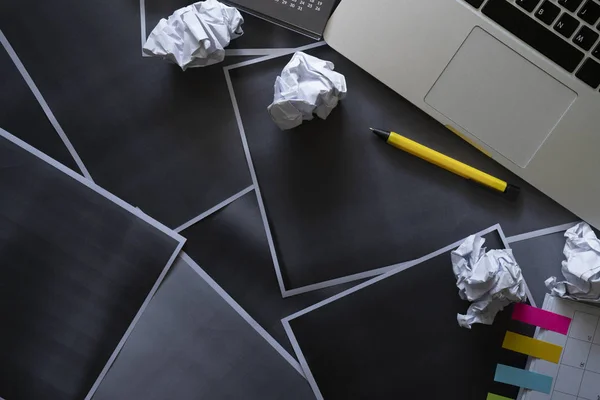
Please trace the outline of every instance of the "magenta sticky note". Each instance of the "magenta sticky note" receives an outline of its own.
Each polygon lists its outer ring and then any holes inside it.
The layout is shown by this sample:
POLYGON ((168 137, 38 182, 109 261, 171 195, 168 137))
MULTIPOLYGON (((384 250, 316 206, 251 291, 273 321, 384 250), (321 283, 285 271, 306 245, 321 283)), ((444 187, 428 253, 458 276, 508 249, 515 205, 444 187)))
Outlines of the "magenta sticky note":
POLYGON ((527 305, 523 303, 517 303, 514 307, 512 317, 513 319, 521 321, 531 325, 539 326, 541 328, 557 332, 562 334, 567 335, 571 320, 570 318, 554 313, 527 305))

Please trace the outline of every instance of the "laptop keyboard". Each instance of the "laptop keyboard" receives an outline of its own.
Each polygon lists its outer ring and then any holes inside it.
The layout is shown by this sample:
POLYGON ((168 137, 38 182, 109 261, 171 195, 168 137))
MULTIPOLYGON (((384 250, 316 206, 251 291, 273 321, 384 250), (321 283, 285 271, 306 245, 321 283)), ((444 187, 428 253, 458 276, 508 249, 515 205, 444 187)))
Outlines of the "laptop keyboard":
POLYGON ((483 14, 570 73, 574 73, 576 77, 596 90, 600 85, 600 12, 600 4, 592 0, 516 0, 510 2, 506 0, 464 0, 471 5, 480 10, 483 14))

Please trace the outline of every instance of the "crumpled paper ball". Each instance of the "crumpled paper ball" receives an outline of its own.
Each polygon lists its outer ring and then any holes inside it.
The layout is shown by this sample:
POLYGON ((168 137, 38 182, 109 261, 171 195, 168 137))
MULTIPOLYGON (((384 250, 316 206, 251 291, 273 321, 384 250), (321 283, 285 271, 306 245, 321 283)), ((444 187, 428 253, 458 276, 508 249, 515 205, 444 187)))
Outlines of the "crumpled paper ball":
POLYGON ((143 47, 143 52, 149 55, 162 57, 177 64, 184 70, 191 67, 202 67, 222 62, 225 56, 224 48, 228 46, 231 40, 243 35, 242 25, 244 20, 237 9, 225 5, 215 0, 205 0, 177 10, 167 19, 162 18, 152 31, 143 47))
POLYGON ((551 277, 546 280, 545 283, 551 294, 560 297, 575 300, 596 303, 600 303, 600 241, 590 226, 584 221, 565 231, 566 242, 563 250, 566 260, 562 261, 562 272, 566 280, 559 283, 556 277, 551 277))
POLYGON ((491 325, 497 313, 512 302, 523 302, 527 300, 526 286, 521 270, 510 249, 502 250, 491 250, 487 253, 484 247, 485 239, 475 235, 471 235, 455 250, 451 254, 451 258, 454 274, 457 280, 457 285, 461 299, 472 302, 465 315, 457 314, 457 322, 461 327, 470 328, 475 323, 491 325))
POLYGON ((347 90, 345 77, 341 74, 334 71, 334 64, 309 55, 302 52, 296 52, 277 78, 274 87, 274 99, 272 104, 268 106, 268 111, 274 121, 280 129, 285 130, 300 126, 304 120, 313 120, 313 113, 322 119, 326 119, 333 109, 337 106, 338 102, 346 96, 347 90))

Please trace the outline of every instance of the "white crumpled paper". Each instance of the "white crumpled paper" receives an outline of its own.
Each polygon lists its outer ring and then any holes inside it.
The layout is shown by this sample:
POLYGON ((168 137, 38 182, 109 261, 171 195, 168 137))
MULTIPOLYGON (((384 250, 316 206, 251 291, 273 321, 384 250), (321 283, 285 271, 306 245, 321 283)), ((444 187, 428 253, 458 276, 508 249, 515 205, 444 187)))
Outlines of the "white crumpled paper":
POLYGON ((454 273, 461 298, 472 302, 465 315, 457 314, 457 322, 461 327, 470 328, 475 323, 491 325, 497 313, 512 302, 522 302, 526 300, 526 285, 520 268, 512 254, 512 250, 491 250, 486 253, 484 246, 485 240, 479 236, 473 235, 467 238, 458 248, 451 253, 451 259, 454 273))
POLYGON ((551 277, 544 282, 553 295, 570 299, 596 303, 600 303, 600 242, 591 228, 588 224, 581 222, 565 232, 566 242, 563 250, 566 260, 562 261, 562 272, 566 281, 558 282, 556 277, 551 277))
POLYGON ((223 61, 225 54, 224 48, 229 45, 230 41, 242 35, 243 31, 241 25, 245 21, 237 9, 222 4, 216 0, 205 0, 177 10, 167 19, 161 19, 149 36, 143 47, 143 52, 150 55, 159 56, 178 64, 183 70, 190 67, 199 67, 206 66, 223 61))
POLYGON ((333 71, 334 67, 333 63, 311 56, 302 52, 296 52, 277 78, 274 87, 274 99, 272 104, 268 106, 268 110, 274 122, 283 130, 290 129, 302 124, 303 120, 313 120, 313 112, 322 119, 326 119, 331 112, 337 105, 339 100, 343 99, 347 92, 345 77, 340 73, 333 71))

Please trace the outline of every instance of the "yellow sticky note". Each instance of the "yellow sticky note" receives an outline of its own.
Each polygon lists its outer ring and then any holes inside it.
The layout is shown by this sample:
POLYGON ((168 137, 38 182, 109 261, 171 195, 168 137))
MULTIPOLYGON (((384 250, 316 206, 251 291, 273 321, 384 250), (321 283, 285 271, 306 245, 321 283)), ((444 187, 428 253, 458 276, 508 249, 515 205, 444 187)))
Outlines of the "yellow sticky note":
POLYGON ((535 339, 511 332, 507 332, 504 339, 502 347, 510 350, 555 363, 559 363, 562 347, 557 345, 535 339))
POLYGON ((513 400, 511 399, 503 396, 495 395, 497 394, 488 393, 486 400, 513 400))

